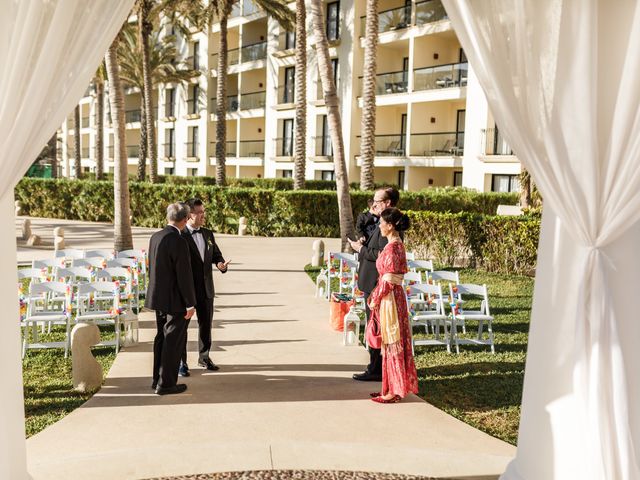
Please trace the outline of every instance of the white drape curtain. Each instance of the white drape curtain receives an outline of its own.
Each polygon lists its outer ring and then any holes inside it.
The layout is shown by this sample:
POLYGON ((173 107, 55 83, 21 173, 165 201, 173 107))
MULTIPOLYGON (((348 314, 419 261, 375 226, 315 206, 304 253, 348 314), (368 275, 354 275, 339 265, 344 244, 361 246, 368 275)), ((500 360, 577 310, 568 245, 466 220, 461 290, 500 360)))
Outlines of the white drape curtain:
POLYGON ((21 367, 19 350, 20 340, 16 291, 16 250, 12 210, 13 188, 53 134, 82 96, 107 49, 115 37, 133 6, 134 0, 0 0, 0 172, 0 217, 5 226, 0 232, 0 270, 5 274, 0 277, 0 303, 3 307, 3 328, 0 337, 0 363, 3 367, 2 390, 0 394, 0 478, 27 479, 25 461, 24 420, 21 367))
POLYGON ((484 91, 498 126, 539 187, 545 202, 531 323, 517 455, 502 479, 587 479, 630 480, 639 478, 640 396, 638 337, 637 289, 640 284, 640 96, 640 3, 633 0, 442 0, 457 34, 484 91))

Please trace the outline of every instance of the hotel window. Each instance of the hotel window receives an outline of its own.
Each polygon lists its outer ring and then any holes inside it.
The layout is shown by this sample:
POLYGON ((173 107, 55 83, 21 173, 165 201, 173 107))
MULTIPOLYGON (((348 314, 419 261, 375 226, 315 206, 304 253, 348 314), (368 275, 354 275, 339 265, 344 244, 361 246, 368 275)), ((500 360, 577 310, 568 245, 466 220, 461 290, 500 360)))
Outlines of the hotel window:
POLYGON ((340 14, 339 16, 340 6, 340 2, 332 2, 327 4, 327 15, 326 22, 327 24, 326 29, 327 37, 329 41, 334 41, 338 39, 340 34, 339 30, 340 14))
POLYGON ((519 179, 519 175, 494 174, 492 177, 492 186, 491 191, 496 192, 519 192, 520 188, 519 179))
POLYGON ((189 113, 192 114, 198 114, 199 107, 198 104, 198 100, 200 92, 200 88, 198 85, 194 85, 192 89, 192 97, 188 100, 189 106, 189 113))
POLYGON ((165 117, 175 117, 175 89, 171 88, 165 90, 165 117))
POLYGON ((327 181, 334 181, 335 179, 334 171, 322 171, 321 174, 321 179, 327 181))
POLYGON ((293 178, 293 170, 282 170, 282 178, 293 178))
POLYGON ((294 141, 293 132, 294 119, 283 119, 282 150, 282 156, 293 156, 293 139, 294 141))
POLYGON ((295 40, 296 36, 295 35, 295 31, 286 31, 285 36, 285 50, 294 49, 295 47, 295 40))
POLYGON ((286 67, 284 73, 284 92, 283 103, 293 103, 295 95, 295 67, 286 67))
POLYGON ((458 172, 454 172, 453 179, 453 187, 462 186, 462 176, 463 172, 459 171, 458 172))

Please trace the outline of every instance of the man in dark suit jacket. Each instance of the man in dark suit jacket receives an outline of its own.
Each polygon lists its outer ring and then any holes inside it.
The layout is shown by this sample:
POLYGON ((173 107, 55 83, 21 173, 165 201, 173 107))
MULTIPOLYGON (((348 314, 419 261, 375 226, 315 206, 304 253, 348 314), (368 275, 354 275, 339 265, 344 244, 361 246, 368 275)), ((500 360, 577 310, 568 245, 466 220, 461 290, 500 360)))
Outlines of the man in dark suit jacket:
POLYGON ((149 282, 146 297, 145 306, 156 311, 157 332, 154 343, 153 381, 152 386, 158 395, 180 393, 186 390, 186 385, 177 383, 178 371, 183 339, 188 321, 195 312, 196 295, 195 295, 188 243, 180 232, 186 226, 189 210, 185 204, 173 203, 167 209, 168 226, 151 236, 149 248, 149 282))
MULTIPOLYGON (((359 265, 358 288, 364 293, 367 323, 371 314, 368 302, 369 297, 377 284, 379 275, 376 266, 376 261, 379 254, 389 242, 381 233, 378 225, 366 242, 348 240, 351 246, 358 254, 359 265)), ((382 363, 381 350, 369 347, 370 359, 369 364, 364 372, 354 374, 353 379, 361 381, 380 381, 382 377, 382 363)), ((378 218, 384 209, 396 206, 400 197, 398 191, 393 187, 375 190, 373 201, 373 209, 378 218)))
MULTIPOLYGON (((224 274, 227 270, 229 261, 225 262, 221 252, 217 245, 212 231, 203 227, 205 220, 205 207, 200 199, 195 198, 186 202, 190 209, 189 219, 182 233, 189 245, 191 265, 196 296, 196 309, 198 321, 199 356, 198 365, 214 371, 220 368, 211 361, 209 354, 211 346, 211 334, 213 311, 214 287, 212 269, 214 265, 224 274)), ((187 334, 186 329, 179 373, 182 376, 189 376, 189 369, 187 363, 187 334)))

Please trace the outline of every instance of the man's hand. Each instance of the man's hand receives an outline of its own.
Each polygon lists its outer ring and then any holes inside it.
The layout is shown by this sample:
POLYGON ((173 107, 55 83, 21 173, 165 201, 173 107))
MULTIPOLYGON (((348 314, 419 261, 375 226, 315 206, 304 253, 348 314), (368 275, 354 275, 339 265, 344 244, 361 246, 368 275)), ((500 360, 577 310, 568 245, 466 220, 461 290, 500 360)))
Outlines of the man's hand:
POLYGON ((194 315, 196 311, 195 307, 190 307, 186 309, 185 320, 190 320, 193 315, 194 315))
POLYGON ((231 261, 232 260, 228 260, 225 262, 218 262, 216 266, 222 273, 226 272, 231 261))
POLYGON ((357 252, 361 252, 360 251, 363 245, 362 244, 360 241, 354 241, 348 238, 347 239, 352 249, 357 252))

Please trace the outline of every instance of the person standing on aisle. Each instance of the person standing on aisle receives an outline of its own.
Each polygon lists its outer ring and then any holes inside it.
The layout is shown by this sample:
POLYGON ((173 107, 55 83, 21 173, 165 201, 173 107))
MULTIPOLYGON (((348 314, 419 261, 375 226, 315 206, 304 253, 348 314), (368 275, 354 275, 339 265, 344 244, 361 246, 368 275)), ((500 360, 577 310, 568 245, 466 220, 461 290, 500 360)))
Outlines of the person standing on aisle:
MULTIPOLYGON (((378 224, 367 241, 355 241, 349 240, 352 249, 358 253, 359 266, 358 279, 358 287, 364 294, 367 323, 371 317, 371 311, 369 305, 369 297, 377 284, 379 275, 376 266, 376 261, 380 253, 388 243, 387 238, 382 235, 378 224)), ((364 372, 353 374, 353 379, 360 381, 382 381, 382 367, 381 350, 369 346, 370 361, 364 372)), ((387 208, 396 206, 399 200, 399 193, 394 187, 387 187, 375 191, 373 199, 372 212, 379 218, 381 212, 387 208)))
POLYGON ((188 321, 195 312, 196 298, 191 267, 188 244, 181 234, 181 230, 186 226, 190 208, 183 204, 175 203, 167 207, 167 227, 151 236, 149 248, 149 281, 145 304, 146 307, 156 311, 157 333, 154 340, 154 354, 152 387, 158 395, 181 393, 187 389, 186 385, 177 383, 178 373, 182 344, 188 321))
MULTIPOLYGON (((198 365, 212 371, 220 370, 218 366, 214 364, 210 357, 214 291, 213 272, 213 265, 222 273, 226 273, 230 260, 225 262, 221 252, 217 245, 212 231, 204 227, 205 221, 205 208, 203 202, 196 197, 186 202, 190 209, 188 221, 183 231, 183 235, 187 240, 189 246, 191 266, 196 298, 196 308, 198 323, 198 365)), ((184 339, 179 372, 180 376, 190 376, 189 369, 187 362, 187 330, 185 329, 184 339)))

